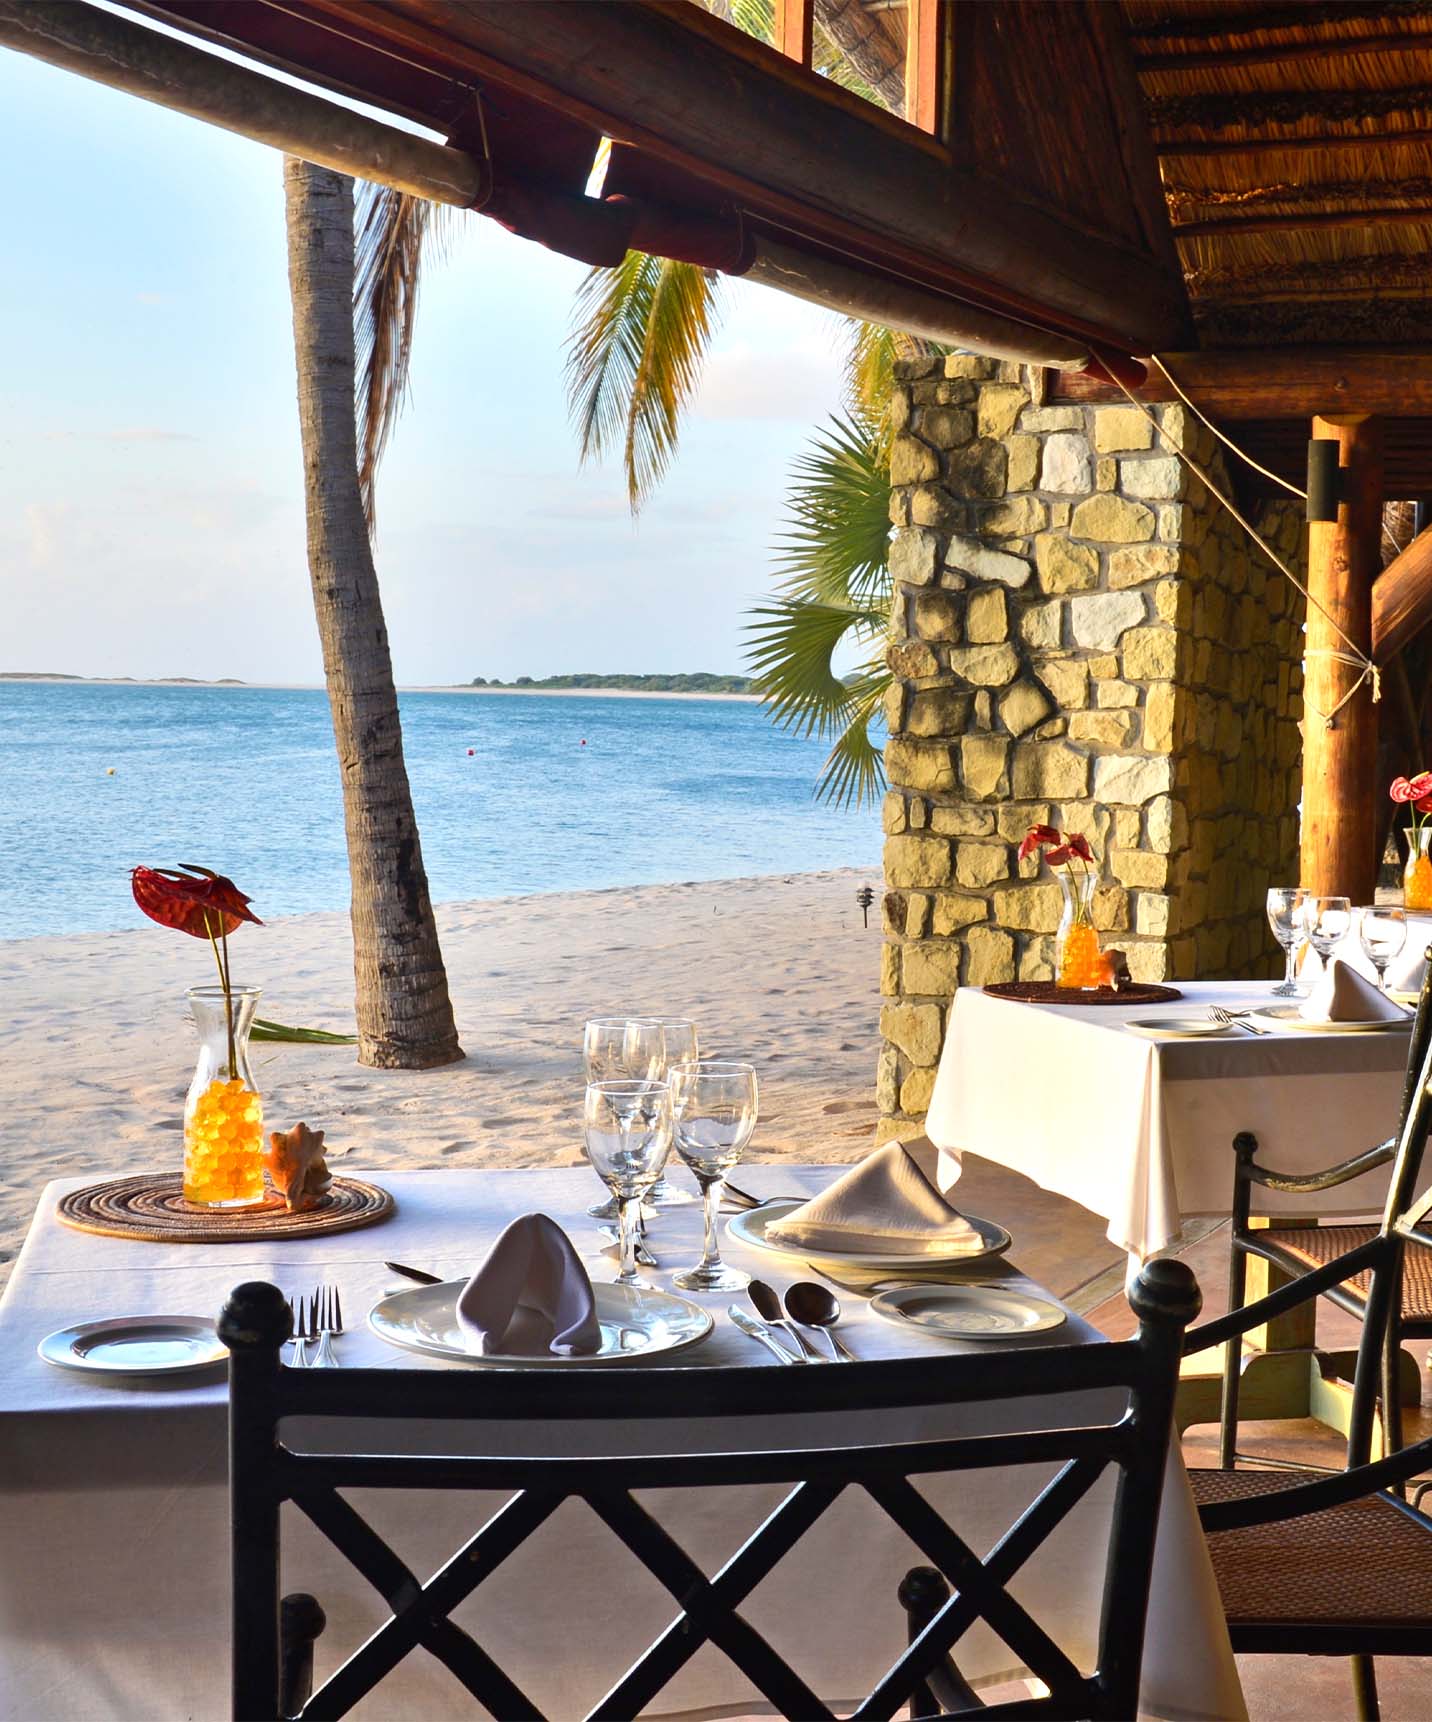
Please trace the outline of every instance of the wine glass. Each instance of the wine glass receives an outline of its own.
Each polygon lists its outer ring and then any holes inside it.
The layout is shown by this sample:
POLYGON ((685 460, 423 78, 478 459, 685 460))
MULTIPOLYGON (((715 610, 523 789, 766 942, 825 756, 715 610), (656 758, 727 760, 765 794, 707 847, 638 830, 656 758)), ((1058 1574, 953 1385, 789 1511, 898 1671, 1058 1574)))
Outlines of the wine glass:
POLYGON ((1352 916, 1350 899, 1343 895, 1315 895, 1310 893, 1305 896, 1301 909, 1304 927, 1308 939, 1326 969, 1334 949, 1347 935, 1351 928, 1352 916))
POLYGON ((1306 894, 1301 887, 1269 888, 1266 898, 1266 915, 1275 938, 1285 954, 1285 975, 1283 981, 1273 992, 1274 997, 1288 998, 1302 996, 1297 982, 1295 952, 1303 936, 1300 913, 1306 894))
POLYGON ((641 1080, 601 1080, 587 1084, 584 1112, 587 1157, 616 1199, 620 1236, 620 1264, 615 1283, 636 1287, 646 1287, 635 1266, 635 1248, 641 1199, 657 1181, 672 1143, 671 1089, 667 1083, 641 1080))
MULTIPOLYGON (((592 1018, 584 1025, 583 1056, 587 1082, 617 1079, 663 1081, 673 1057, 696 1055, 697 1035, 695 1025, 687 1019, 662 1019, 651 1017, 592 1018)), ((660 1176, 643 1201, 643 1209, 683 1206, 696 1198, 660 1176)), ((616 1217, 616 1203, 609 1199, 591 1204, 586 1211, 595 1218, 609 1221, 616 1217)))
POLYGON ((758 1116, 758 1085, 754 1067, 744 1063, 710 1060, 692 1060, 673 1066, 671 1073, 673 1123, 676 1149, 701 1188, 705 1215, 703 1256, 697 1265, 672 1277, 675 1287, 701 1292, 740 1290, 749 1284, 750 1276, 723 1263, 719 1246, 719 1208, 725 1173, 738 1162, 752 1136, 758 1116))
POLYGON ((1376 969, 1379 987, 1385 994, 1387 990, 1386 971, 1389 964, 1403 950, 1407 935, 1406 913, 1403 908, 1390 906, 1363 907, 1359 912, 1359 936, 1363 951, 1376 969))
MULTIPOLYGON (((699 1058, 699 1039, 696 1023, 686 1018, 658 1018, 653 1020, 661 1031, 661 1076, 668 1081, 671 1069, 677 1063, 699 1058)), ((698 1199, 691 1192, 671 1183, 663 1173, 647 1199, 650 1206, 660 1209, 686 1205, 698 1199)))

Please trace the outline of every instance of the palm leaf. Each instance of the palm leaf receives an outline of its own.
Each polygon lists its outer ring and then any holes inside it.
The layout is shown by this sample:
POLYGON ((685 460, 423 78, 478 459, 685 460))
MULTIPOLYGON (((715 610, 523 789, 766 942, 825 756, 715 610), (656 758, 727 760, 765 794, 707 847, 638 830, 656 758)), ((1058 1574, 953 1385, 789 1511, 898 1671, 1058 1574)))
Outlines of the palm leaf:
POLYGON ((851 683, 851 715, 848 724, 836 740, 824 764, 816 786, 816 796, 840 806, 858 806, 874 801, 883 791, 886 783, 882 751, 871 738, 871 725, 882 704, 885 692, 894 679, 880 657, 869 662, 863 674, 851 683))
POLYGON ((846 355, 844 380, 847 409, 854 420, 883 437, 887 434, 887 410, 894 383, 894 367, 898 360, 943 355, 953 349, 922 337, 874 323, 852 320, 850 342, 846 355))
POLYGON ((263 1019, 254 1018, 249 1037, 254 1041, 287 1042, 308 1044, 349 1045, 358 1043, 356 1035, 340 1034, 309 1028, 287 1026, 263 1019))
POLYGON ((356 411, 358 426, 360 487, 370 534, 376 523, 376 479, 379 463, 408 392, 409 370, 423 256, 432 239, 445 233, 444 225, 434 219, 443 212, 427 201, 371 182, 359 182, 355 216, 354 313, 358 371, 356 411))
POLYGON ((786 527, 777 540, 775 554, 786 596, 813 598, 825 603, 888 606, 889 583, 890 491, 888 456, 879 436, 856 419, 833 417, 796 460, 786 502, 786 527))
POLYGON ((631 508, 635 514, 665 473, 677 446, 681 416, 697 389, 706 352, 721 316, 720 277, 693 265, 629 251, 620 265, 591 269, 578 292, 566 366, 569 407, 578 431, 581 460, 599 458, 620 443, 631 508))
POLYGON ((847 724, 855 709, 852 685, 834 671, 834 657, 848 639, 862 645, 883 634, 888 624, 888 612, 801 598, 779 599, 750 611, 752 619, 744 631, 750 640, 744 655, 755 686, 777 723, 802 735, 834 736, 847 724))

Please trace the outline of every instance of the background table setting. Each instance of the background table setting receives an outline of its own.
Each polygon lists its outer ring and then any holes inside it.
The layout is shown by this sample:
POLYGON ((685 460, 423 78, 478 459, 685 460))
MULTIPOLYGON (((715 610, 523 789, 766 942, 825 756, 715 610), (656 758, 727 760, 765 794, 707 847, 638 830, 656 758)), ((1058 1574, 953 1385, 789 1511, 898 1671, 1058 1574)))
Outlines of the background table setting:
MULTIPOLYGON (((0 1312, 0 1488, 13 1557, 0 1564, 0 1631, 6 1645, 0 1716, 112 1717, 222 1715, 227 1685, 225 1376, 194 1354, 169 1374, 52 1366, 37 1349, 63 1329, 124 1313, 205 1319, 238 1281, 261 1278, 349 1317, 328 1343, 334 1365, 468 1369, 478 1393, 485 1369, 610 1362, 619 1368, 842 1367, 841 1353, 868 1362, 1000 1345, 1097 1344, 1100 1336, 1007 1262, 1008 1233, 950 1206, 929 1144, 891 1144, 855 1167, 743 1166, 740 1197, 722 1205, 720 1186, 756 1127, 757 1085, 749 1066, 706 1060, 710 1089, 697 1100, 698 1065, 590 1081, 585 1097, 586 1168, 490 1172, 463 1169, 373 1174, 393 1210, 362 1230, 175 1247, 138 1238, 93 1238, 60 1220, 68 1183, 48 1187, 0 1312), (746 1282, 755 1276, 778 1302, 802 1281, 840 1304, 834 1328, 766 1324, 746 1282), (644 1211, 674 1137, 706 1200, 698 1205, 673 1175, 670 1196, 644 1211), (624 1246, 615 1260, 594 1193, 593 1167, 617 1199, 624 1246), (391 1263, 433 1278, 419 1285, 391 1263)), ((653 1582, 580 1504, 569 1502, 511 1560, 499 1598, 475 1597, 457 1615, 552 1716, 583 1712, 648 1642, 670 1610, 653 1582)), ((833 1704, 860 1695, 904 1643, 898 1581, 921 1557, 860 1490, 847 1491, 746 1605, 772 1641, 833 1704)), ((1149 1715, 1241 1717, 1243 1708, 1222 1616, 1180 1461, 1172 1454, 1162 1513, 1144 1685, 1149 1715)), ((880 1413, 742 1420, 752 1448, 931 1437, 1103 1419, 1115 1408, 1105 1394, 880 1413)), ((1012 1588, 1076 1658, 1088 1662, 1097 1624, 1111 1487, 1096 1487, 1012 1588)), ((299 1516, 285 1535, 284 1587, 318 1594, 330 1619, 319 1657, 338 1661, 382 1623, 370 1589, 299 1516)), ((499 1501, 353 1494, 355 1502, 418 1570, 435 1569, 499 1501)), ((978 1551, 993 1545, 1047 1480, 1048 1467, 1017 1466, 927 1481, 933 1499, 978 1551)), ((754 1488, 734 1516, 729 1491, 659 1491, 650 1507, 703 1567, 728 1556, 779 1495, 754 1488)), ((663 1699, 663 1715, 759 1714, 764 1701, 710 1646, 663 1699)), ((468 1704, 438 1665, 412 1657, 356 1715, 464 1717, 468 1704)), ((621 1421, 580 1428, 581 1452, 702 1451, 699 1422, 660 1433, 621 1421)), ((576 1425, 550 1421, 482 1426, 482 1450, 571 1455, 576 1425)), ((960 1644, 961 1669, 977 1682, 1017 1675, 1013 1653, 981 1626, 960 1644)), ((470 1451, 471 1429, 424 1425, 422 1452, 470 1451)), ((373 1443, 397 1450, 396 1425, 364 1423, 373 1443)))

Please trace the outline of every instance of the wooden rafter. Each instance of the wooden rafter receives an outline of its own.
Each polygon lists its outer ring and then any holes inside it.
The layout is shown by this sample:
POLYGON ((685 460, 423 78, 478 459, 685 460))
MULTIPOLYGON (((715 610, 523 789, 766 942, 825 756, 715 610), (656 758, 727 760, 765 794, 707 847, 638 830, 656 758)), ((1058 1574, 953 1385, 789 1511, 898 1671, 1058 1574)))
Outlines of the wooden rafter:
POLYGON ((1428 528, 1413 539, 1379 575, 1372 588, 1372 649, 1374 658, 1380 663, 1386 663, 1401 651, 1432 622, 1432 528, 1428 528))
POLYGON ((1153 147, 1157 156, 1169 158, 1237 156, 1270 152, 1291 152, 1356 151, 1365 157, 1371 152, 1402 146, 1432 142, 1432 128, 1407 127, 1383 130, 1375 136, 1358 133, 1332 133, 1287 137, 1207 138, 1166 138, 1154 140, 1153 147))
POLYGON ((1345 57, 1350 54, 1423 53, 1432 47, 1432 31, 1296 39, 1284 42, 1240 47, 1137 55, 1136 63, 1141 72, 1179 72, 1198 69, 1228 69, 1261 65, 1345 57))
POLYGON ((1235 237, 1241 232, 1289 231, 1382 225, 1432 225, 1432 209, 1398 205, 1337 210, 1265 211, 1201 219, 1177 224, 1173 230, 1175 239, 1199 237, 1235 237))
MULTIPOLYGON (((1308 348, 1228 349, 1165 355, 1169 373, 1195 402, 1215 420, 1307 419, 1322 405, 1323 409, 1415 418, 1432 417, 1432 346, 1414 349, 1308 348)), ((1051 380, 1049 398, 1053 401, 1118 401, 1126 398, 1117 386, 1080 373, 1060 373, 1051 380)), ((1133 392, 1144 401, 1169 401, 1178 397, 1155 365, 1144 383, 1133 392)))

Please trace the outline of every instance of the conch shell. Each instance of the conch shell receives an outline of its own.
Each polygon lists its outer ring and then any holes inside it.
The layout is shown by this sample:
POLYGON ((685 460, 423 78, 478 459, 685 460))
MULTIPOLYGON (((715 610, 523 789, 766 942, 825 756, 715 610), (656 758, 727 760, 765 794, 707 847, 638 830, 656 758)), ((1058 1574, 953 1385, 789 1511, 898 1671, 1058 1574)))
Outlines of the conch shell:
POLYGON ((324 1131, 311 1129, 302 1121, 288 1132, 270 1132, 268 1150, 264 1157, 265 1166, 273 1185, 284 1197, 289 1212, 304 1212, 315 1208, 326 1194, 333 1180, 323 1157, 324 1131))
POLYGON ((1122 950, 1114 948, 1102 952, 1100 958, 1100 984, 1121 991, 1133 983, 1126 956, 1122 950))

